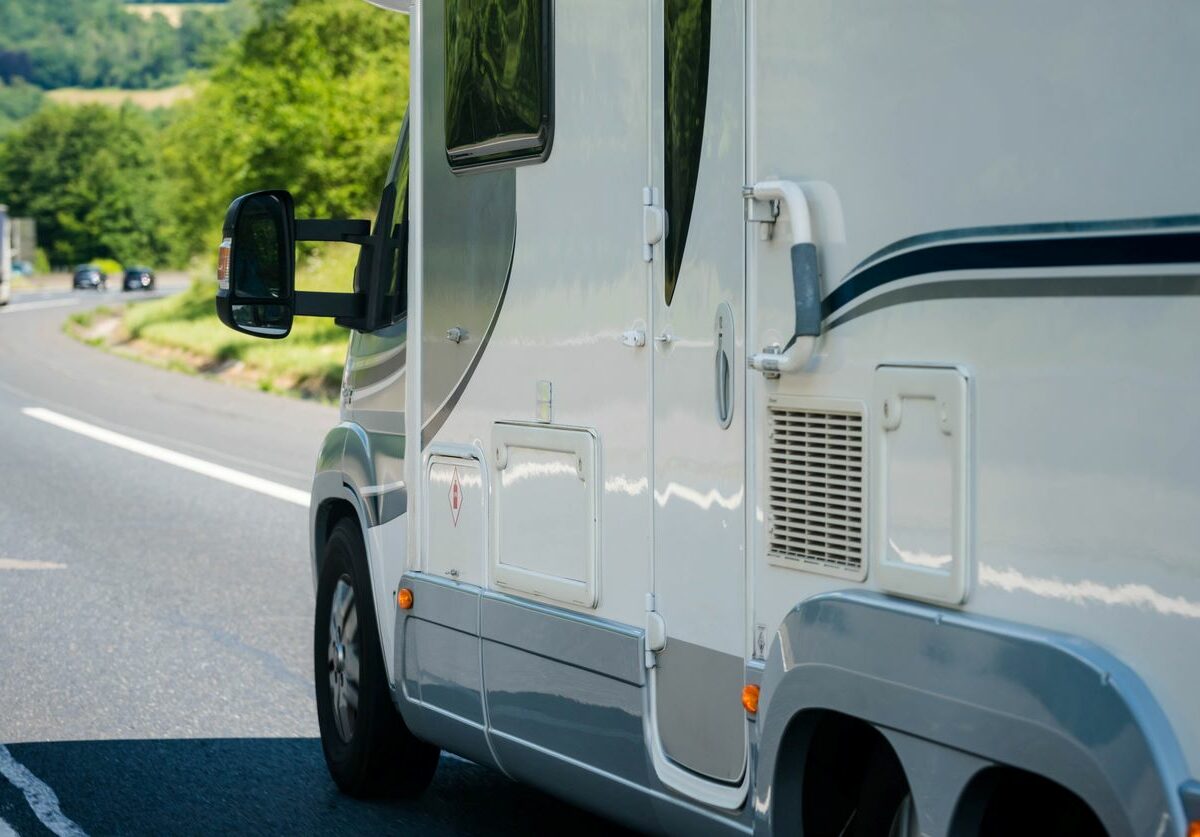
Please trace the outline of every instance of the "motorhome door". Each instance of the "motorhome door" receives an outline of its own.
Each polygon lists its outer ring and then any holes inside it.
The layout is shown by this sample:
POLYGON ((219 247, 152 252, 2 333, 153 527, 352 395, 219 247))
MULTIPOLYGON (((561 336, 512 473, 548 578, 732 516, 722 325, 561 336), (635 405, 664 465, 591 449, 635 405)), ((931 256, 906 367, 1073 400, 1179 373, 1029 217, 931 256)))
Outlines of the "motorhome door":
POLYGON ((709 779, 736 785, 742 780, 746 761, 745 715, 739 700, 744 677, 745 621, 744 222, 740 190, 744 173, 743 134, 743 7, 734 0, 659 0, 654 86, 653 165, 656 203, 666 210, 668 233, 655 255, 652 286, 653 384, 654 609, 665 628, 666 647, 656 655, 652 679, 659 750, 670 762, 709 779))

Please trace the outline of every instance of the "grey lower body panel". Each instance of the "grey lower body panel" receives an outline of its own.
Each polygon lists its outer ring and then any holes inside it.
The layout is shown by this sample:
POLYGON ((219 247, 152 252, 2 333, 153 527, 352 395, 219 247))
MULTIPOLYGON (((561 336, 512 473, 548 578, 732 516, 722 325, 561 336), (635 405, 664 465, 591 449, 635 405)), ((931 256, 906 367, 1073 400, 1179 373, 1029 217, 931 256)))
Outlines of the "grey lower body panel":
POLYGON ((564 618, 547 609, 523 605, 485 593, 481 617, 483 665, 491 731, 585 763, 607 773, 640 784, 647 781, 642 725, 643 701, 640 636, 632 630, 600 623, 564 618))
POLYGON ((740 702, 741 688, 745 681, 745 663, 742 658, 670 637, 666 649, 658 654, 656 683, 659 733, 664 749, 672 759, 702 774, 727 783, 736 783, 741 780, 746 763, 745 713, 740 702))
POLYGON ((763 672, 755 795, 756 834, 778 831, 771 805, 803 780, 791 733, 820 712, 837 712, 872 723, 888 737, 905 769, 918 811, 941 811, 934 834, 946 833, 959 796, 975 776, 993 764, 1014 767, 1043 776, 1074 792, 1094 811, 1111 835, 1184 834, 1187 829, 1178 787, 1187 779, 1186 765, 1167 719, 1137 675, 1106 652, 1080 639, 856 590, 808 599, 791 612, 780 627, 763 672))
MULTIPOLYGON (((414 607, 396 621, 400 707, 410 728, 420 737, 639 829, 672 833, 744 833, 752 823, 756 834, 791 833, 777 808, 798 795, 802 776, 789 735, 816 712, 837 712, 874 724, 890 742, 907 774, 917 808, 932 819, 932 835, 951 833, 958 801, 975 778, 994 765, 1020 768, 1048 778, 1076 793, 1094 810, 1112 836, 1148 833, 1185 834, 1187 817, 1200 807, 1200 786, 1191 783, 1170 726, 1145 685, 1120 661, 1081 640, 874 594, 850 592, 820 596, 800 604, 782 623, 765 666, 744 669, 746 680, 761 680, 763 699, 751 739, 752 801, 731 816, 707 809, 662 786, 652 766, 646 740, 648 701, 640 630, 419 574, 406 574, 403 583, 414 591, 414 607)), ((687 717, 693 695, 684 689, 661 697, 687 717)), ((689 728, 683 723, 667 734, 684 736, 689 728)))
POLYGON ((660 785, 651 765, 645 737, 647 700, 642 632, 625 626, 516 599, 436 577, 415 573, 405 575, 402 584, 414 591, 414 606, 396 622, 397 671, 402 673, 397 701, 410 730, 451 752, 500 769, 507 774, 635 828, 652 832, 702 834, 745 834, 750 827, 749 809, 730 816, 706 810, 660 785))
POLYGON ((481 669, 479 662, 479 590, 470 586, 406 576, 402 584, 414 591, 414 607, 401 613, 395 624, 396 671, 400 690, 398 704, 407 726, 417 735, 465 758, 498 768, 486 735, 481 669))

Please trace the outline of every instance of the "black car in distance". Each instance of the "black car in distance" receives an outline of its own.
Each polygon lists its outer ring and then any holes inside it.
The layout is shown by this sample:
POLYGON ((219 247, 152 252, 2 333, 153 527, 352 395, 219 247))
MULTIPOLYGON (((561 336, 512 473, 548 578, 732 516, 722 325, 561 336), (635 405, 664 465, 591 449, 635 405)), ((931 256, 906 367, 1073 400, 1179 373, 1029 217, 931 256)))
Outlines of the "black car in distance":
POLYGON ((153 290, 155 286, 155 274, 149 267, 134 267, 126 268, 122 285, 122 291, 142 290, 147 291, 153 290))
POLYGON ((91 264, 85 264, 77 267, 74 272, 73 279, 73 289, 107 290, 107 276, 98 266, 91 264))

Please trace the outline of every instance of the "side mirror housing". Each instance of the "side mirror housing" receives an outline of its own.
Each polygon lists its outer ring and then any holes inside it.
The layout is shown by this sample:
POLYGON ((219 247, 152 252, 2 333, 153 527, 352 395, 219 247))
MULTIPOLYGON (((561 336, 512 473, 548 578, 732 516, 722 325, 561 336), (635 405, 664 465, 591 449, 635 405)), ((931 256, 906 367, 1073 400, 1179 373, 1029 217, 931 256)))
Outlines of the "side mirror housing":
POLYGON ((332 317, 339 326, 368 331, 381 327, 369 313, 381 307, 368 305, 376 247, 368 220, 296 220, 293 196, 285 190, 269 190, 245 194, 232 202, 226 214, 218 258, 216 308, 221 322, 236 331, 258 337, 277 339, 288 336, 295 316, 332 317), (299 292, 295 290, 295 249, 297 241, 342 242, 363 247, 366 259, 363 275, 368 289, 351 293, 299 292))
POLYGON ((288 191, 270 190, 246 194, 233 201, 228 210, 223 226, 218 265, 217 313, 223 323, 236 331, 259 337, 278 339, 290 334, 295 310, 295 256, 296 224, 293 198, 288 191))

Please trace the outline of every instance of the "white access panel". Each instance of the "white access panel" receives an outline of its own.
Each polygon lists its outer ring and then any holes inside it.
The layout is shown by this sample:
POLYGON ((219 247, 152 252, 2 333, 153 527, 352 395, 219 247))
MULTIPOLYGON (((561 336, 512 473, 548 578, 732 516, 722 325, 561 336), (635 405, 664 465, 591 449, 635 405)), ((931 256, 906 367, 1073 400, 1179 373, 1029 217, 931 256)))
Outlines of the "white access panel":
POLYGON ((961 604, 966 600, 971 574, 971 498, 969 380, 958 368, 883 366, 876 370, 874 393, 874 468, 872 512, 872 555, 877 584, 888 592, 949 604, 961 604))
POLYGON ((493 427, 493 446, 496 466, 493 535, 492 580, 499 589, 592 608, 597 602, 596 567, 598 551, 598 485, 596 439, 591 431, 548 426, 534 426, 496 423, 493 427))
POLYGON ((483 585, 486 562, 484 557, 487 545, 487 496, 478 459, 440 455, 429 457, 426 486, 426 572, 473 584, 483 585))

